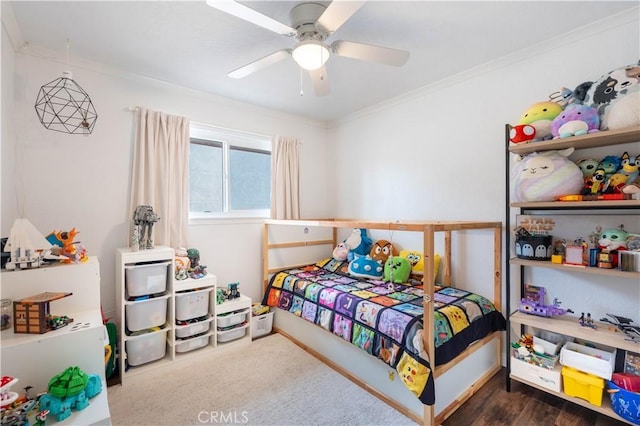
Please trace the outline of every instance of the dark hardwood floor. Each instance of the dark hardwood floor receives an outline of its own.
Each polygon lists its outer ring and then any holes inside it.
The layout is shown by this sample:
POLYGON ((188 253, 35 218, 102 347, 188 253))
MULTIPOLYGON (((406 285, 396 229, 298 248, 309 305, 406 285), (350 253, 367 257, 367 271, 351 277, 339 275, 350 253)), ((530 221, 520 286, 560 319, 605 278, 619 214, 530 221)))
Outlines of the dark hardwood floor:
POLYGON ((505 368, 496 375, 471 398, 442 424, 446 426, 518 425, 545 426, 552 425, 565 426, 599 426, 622 425, 626 423, 598 413, 568 401, 515 381, 511 381, 511 392, 507 392, 505 388, 505 368))

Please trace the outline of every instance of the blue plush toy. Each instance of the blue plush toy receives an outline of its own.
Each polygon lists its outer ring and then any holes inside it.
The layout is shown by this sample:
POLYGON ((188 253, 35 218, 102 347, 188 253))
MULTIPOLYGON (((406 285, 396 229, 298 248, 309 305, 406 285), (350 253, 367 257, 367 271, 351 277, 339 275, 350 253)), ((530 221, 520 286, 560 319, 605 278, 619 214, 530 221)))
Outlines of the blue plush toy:
POLYGON ((366 229, 362 228, 354 228, 351 234, 344 242, 349 249, 348 258, 350 262, 353 258, 355 253, 362 255, 366 255, 370 252, 373 242, 371 238, 367 236, 366 229))
POLYGON ((351 276, 365 278, 379 279, 383 277, 383 267, 381 262, 373 259, 368 255, 364 256, 354 253, 354 259, 349 263, 348 272, 351 276))

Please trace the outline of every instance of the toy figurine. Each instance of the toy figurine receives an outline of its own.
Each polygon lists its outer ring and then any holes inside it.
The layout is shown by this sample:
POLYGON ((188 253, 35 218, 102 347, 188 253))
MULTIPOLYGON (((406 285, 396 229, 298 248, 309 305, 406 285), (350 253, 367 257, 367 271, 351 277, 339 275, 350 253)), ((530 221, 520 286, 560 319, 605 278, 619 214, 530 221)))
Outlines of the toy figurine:
POLYGON ((200 255, 199 250, 194 248, 187 249, 187 255, 190 263, 189 272, 189 277, 194 279, 198 279, 203 277, 207 275, 206 266, 199 264, 200 259, 200 255))
POLYGON ((583 311, 578 321, 580 325, 584 327, 588 327, 594 329, 596 329, 596 327, 590 313, 587 313, 586 319, 583 311))
POLYGON ((154 248, 152 236, 153 225, 161 219, 153 211, 153 207, 146 205, 140 205, 135 208, 133 219, 134 226, 138 227, 139 249, 152 249, 154 248))
POLYGON ((235 282, 233 283, 229 283, 228 286, 228 299, 232 299, 239 298, 240 296, 239 289, 238 291, 239 282, 235 282))
POLYGON ((550 317, 574 312, 570 309, 559 308, 561 303, 556 297, 553 301, 553 305, 544 305, 544 297, 547 291, 542 287, 537 287, 534 299, 530 297, 521 299, 519 306, 519 311, 525 313, 545 317, 550 317))

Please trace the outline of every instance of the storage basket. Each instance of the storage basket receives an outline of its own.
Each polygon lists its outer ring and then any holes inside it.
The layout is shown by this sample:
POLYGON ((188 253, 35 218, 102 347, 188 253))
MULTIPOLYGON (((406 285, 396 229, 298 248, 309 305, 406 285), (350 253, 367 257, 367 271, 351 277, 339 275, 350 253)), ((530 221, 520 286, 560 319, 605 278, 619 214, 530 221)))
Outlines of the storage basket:
POLYGON ((548 235, 516 235, 515 243, 516 249, 516 256, 519 258, 533 260, 550 260, 552 253, 552 236, 548 235))
POLYGON ((184 326, 175 326, 175 334, 176 338, 184 338, 192 336, 206 332, 208 332, 210 327, 210 321, 202 321, 184 326))
POLYGON ((125 271, 125 279, 127 294, 130 297, 135 297, 159 293, 166 291, 167 278, 169 262, 160 263, 138 264, 126 266, 125 271))
POLYGON ((180 353, 187 352, 204 347, 209 343, 209 335, 197 337, 190 339, 181 341, 176 343, 176 349, 175 347, 176 352, 180 353))
POLYGON ((167 297, 161 297, 127 304, 125 308, 127 330, 133 332, 166 324, 167 312, 167 297))
POLYGON ((563 387, 566 395, 586 400, 592 404, 597 406, 601 406, 604 386, 604 379, 566 366, 562 368, 563 387))
POLYGON ((207 315, 209 310, 210 289, 205 289, 203 290, 198 290, 183 292, 175 295, 175 302, 176 306, 175 309, 176 317, 175 319, 179 321, 183 321, 201 317, 207 315))
POLYGON ((168 330, 166 330, 141 335, 130 339, 125 342, 125 346, 127 355, 127 361, 130 366, 136 366, 144 364, 163 358, 166 353, 166 337, 168 330))
POLYGON ((252 317, 252 338, 254 339, 266 335, 270 334, 272 330, 273 318, 274 313, 275 312, 271 311, 264 314, 255 316, 252 317))
POLYGON ((618 386, 611 381, 607 381, 612 410, 624 419, 636 425, 640 425, 640 404, 640 393, 632 392, 618 386))
POLYGON ((239 339, 246 335, 247 327, 239 328, 224 331, 217 331, 217 342, 223 343, 239 339))
POLYGON ((245 309, 244 311, 233 312, 224 314, 217 315, 217 329, 227 329, 235 325, 240 324, 246 321, 249 313, 249 309, 245 309))

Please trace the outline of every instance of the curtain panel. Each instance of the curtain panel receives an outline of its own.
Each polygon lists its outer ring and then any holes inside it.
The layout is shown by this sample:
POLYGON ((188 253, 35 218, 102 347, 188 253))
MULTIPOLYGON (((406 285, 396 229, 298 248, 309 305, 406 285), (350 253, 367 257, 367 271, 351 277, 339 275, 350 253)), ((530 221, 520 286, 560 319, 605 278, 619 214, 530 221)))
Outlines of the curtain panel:
POLYGON ((153 245, 162 245, 171 247, 188 246, 189 184, 189 161, 190 123, 188 118, 145 109, 137 107, 135 139, 132 167, 132 179, 129 218, 132 219, 137 205, 150 205, 160 219, 153 227, 153 245))
POLYGON ((300 219, 299 190, 299 149, 300 143, 298 138, 275 136, 272 141, 272 160, 271 211, 271 218, 276 219, 300 219))

